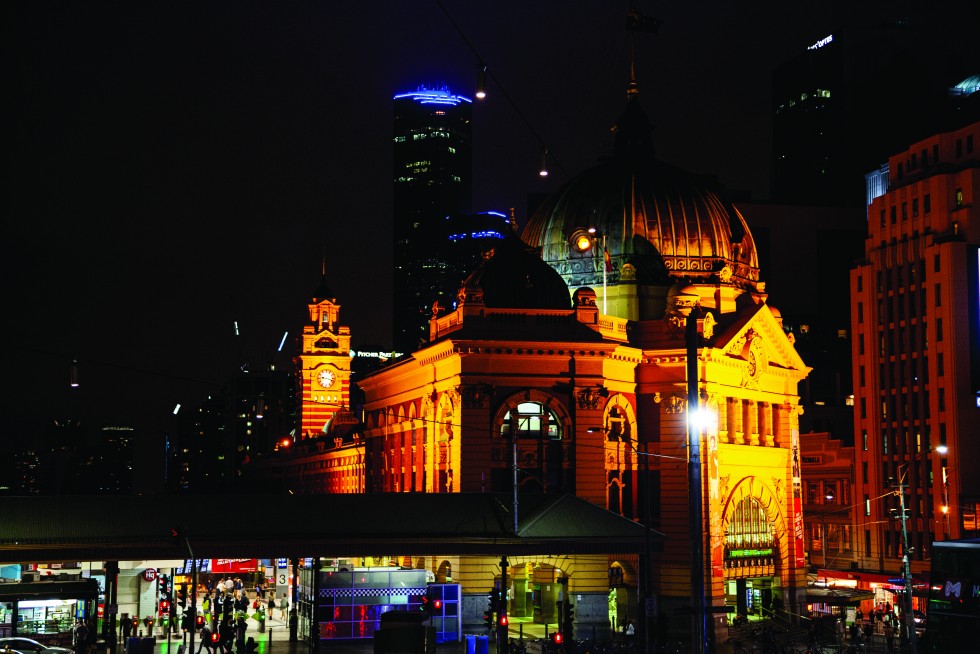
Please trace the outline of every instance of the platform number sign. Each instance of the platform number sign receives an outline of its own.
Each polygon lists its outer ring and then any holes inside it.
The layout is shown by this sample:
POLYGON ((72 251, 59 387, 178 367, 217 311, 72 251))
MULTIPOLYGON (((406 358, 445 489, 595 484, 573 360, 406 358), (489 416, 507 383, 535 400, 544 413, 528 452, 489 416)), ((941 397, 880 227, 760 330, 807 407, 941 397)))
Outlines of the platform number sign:
POLYGON ((280 572, 278 575, 277 581, 277 585, 285 585, 287 581, 287 576, 285 572, 280 572))

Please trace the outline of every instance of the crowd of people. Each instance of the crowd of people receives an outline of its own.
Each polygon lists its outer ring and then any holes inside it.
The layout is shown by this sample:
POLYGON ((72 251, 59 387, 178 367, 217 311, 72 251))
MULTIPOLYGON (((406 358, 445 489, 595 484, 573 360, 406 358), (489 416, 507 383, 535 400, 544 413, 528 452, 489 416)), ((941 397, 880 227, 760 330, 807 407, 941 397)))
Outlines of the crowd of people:
POLYGON ((838 642, 841 647, 848 642, 853 646, 860 648, 872 643, 876 634, 883 636, 887 652, 893 652, 898 634, 898 618, 894 613, 890 603, 877 604, 874 609, 869 611, 866 615, 860 607, 855 612, 855 618, 848 628, 840 619, 837 620, 838 642))
POLYGON ((254 589, 254 597, 250 598, 240 578, 228 578, 213 582, 206 587, 200 601, 200 612, 205 618, 205 624, 200 634, 200 646, 195 654, 200 654, 204 649, 210 654, 230 654, 233 650, 239 654, 253 654, 257 645, 252 637, 247 637, 248 617, 252 611, 258 611, 262 616, 275 617, 277 610, 279 619, 286 623, 289 612, 289 602, 285 591, 278 600, 273 592, 268 592, 259 582, 254 589))

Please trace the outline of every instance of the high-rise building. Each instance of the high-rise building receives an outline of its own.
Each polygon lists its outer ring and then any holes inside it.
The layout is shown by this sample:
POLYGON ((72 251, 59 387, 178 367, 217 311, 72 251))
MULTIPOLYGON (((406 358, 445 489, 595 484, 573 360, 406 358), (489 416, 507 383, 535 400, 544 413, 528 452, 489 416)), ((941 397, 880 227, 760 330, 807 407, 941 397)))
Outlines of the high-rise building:
POLYGON ((881 153, 894 152, 938 129, 944 130, 977 119, 977 101, 956 89, 965 78, 975 74, 980 54, 975 36, 977 9, 966 4, 937 12, 931 2, 835 2, 826 24, 815 24, 812 42, 800 44, 800 54, 773 71, 773 199, 779 202, 818 205, 863 206, 865 174, 880 162, 881 153))
POLYGON ((855 402, 856 497, 859 533, 854 535, 861 568, 897 573, 904 553, 902 520, 892 519, 900 510, 901 500, 891 479, 905 488, 906 529, 913 572, 927 571, 933 541, 979 536, 977 515, 980 510, 980 349, 978 253, 980 249, 980 211, 976 202, 980 186, 980 126, 979 122, 953 131, 943 132, 914 143, 888 159, 888 191, 870 204, 865 256, 850 274, 855 402))
POLYGON ((393 205, 394 219, 393 236, 394 278, 393 282, 394 351, 413 352, 428 338, 428 321, 435 302, 445 295, 447 283, 459 285, 453 271, 447 267, 442 246, 448 235, 446 221, 470 211, 472 191, 471 122, 471 99, 450 92, 447 87, 431 88, 420 86, 416 91, 396 94, 393 101, 394 124, 393 137, 393 205))

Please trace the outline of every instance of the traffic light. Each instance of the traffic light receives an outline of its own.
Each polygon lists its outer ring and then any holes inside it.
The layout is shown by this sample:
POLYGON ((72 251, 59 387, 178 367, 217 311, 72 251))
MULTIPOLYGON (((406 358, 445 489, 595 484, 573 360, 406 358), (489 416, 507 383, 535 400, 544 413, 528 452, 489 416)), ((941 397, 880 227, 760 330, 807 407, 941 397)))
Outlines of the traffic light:
POLYGON ((185 608, 186 604, 187 597, 187 593, 186 584, 181 584, 177 592, 177 603, 181 609, 185 608))
POLYGON ((162 614, 166 614, 170 612, 170 602, 166 599, 162 599, 159 604, 159 612, 162 614))
POLYGON ((570 602, 566 602, 566 609, 565 620, 562 631, 565 637, 570 639, 573 638, 574 610, 574 606, 570 602))
POLYGON ((508 615, 504 612, 500 612, 498 620, 498 625, 502 627, 507 627, 509 623, 508 615))
POLYGON ((487 630, 492 630, 494 627, 494 623, 493 612, 491 608, 487 608, 484 613, 484 623, 487 630))
POLYGON ((561 631, 557 631, 552 634, 552 640, 555 645, 560 645, 563 643, 564 639, 563 635, 561 631))
POLYGON ((437 588, 428 587, 425 594, 421 599, 421 604, 420 608, 425 614, 429 616, 437 614, 442 610, 442 600, 438 597, 439 593, 437 588))
POLYGON ((197 615, 195 622, 197 628, 200 629, 204 624, 204 616, 202 615, 197 615))

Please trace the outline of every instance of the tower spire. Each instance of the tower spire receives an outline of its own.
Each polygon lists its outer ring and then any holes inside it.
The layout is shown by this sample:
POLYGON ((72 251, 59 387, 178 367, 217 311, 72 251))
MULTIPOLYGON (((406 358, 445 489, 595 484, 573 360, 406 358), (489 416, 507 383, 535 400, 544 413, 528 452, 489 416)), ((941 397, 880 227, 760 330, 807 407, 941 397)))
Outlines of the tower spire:
POLYGON ((638 85, 636 79, 635 32, 644 32, 657 33, 662 22, 660 19, 650 17, 645 15, 635 8, 631 8, 627 13, 626 28, 630 34, 629 63, 629 79, 627 87, 627 97, 630 101, 638 95, 638 85))

